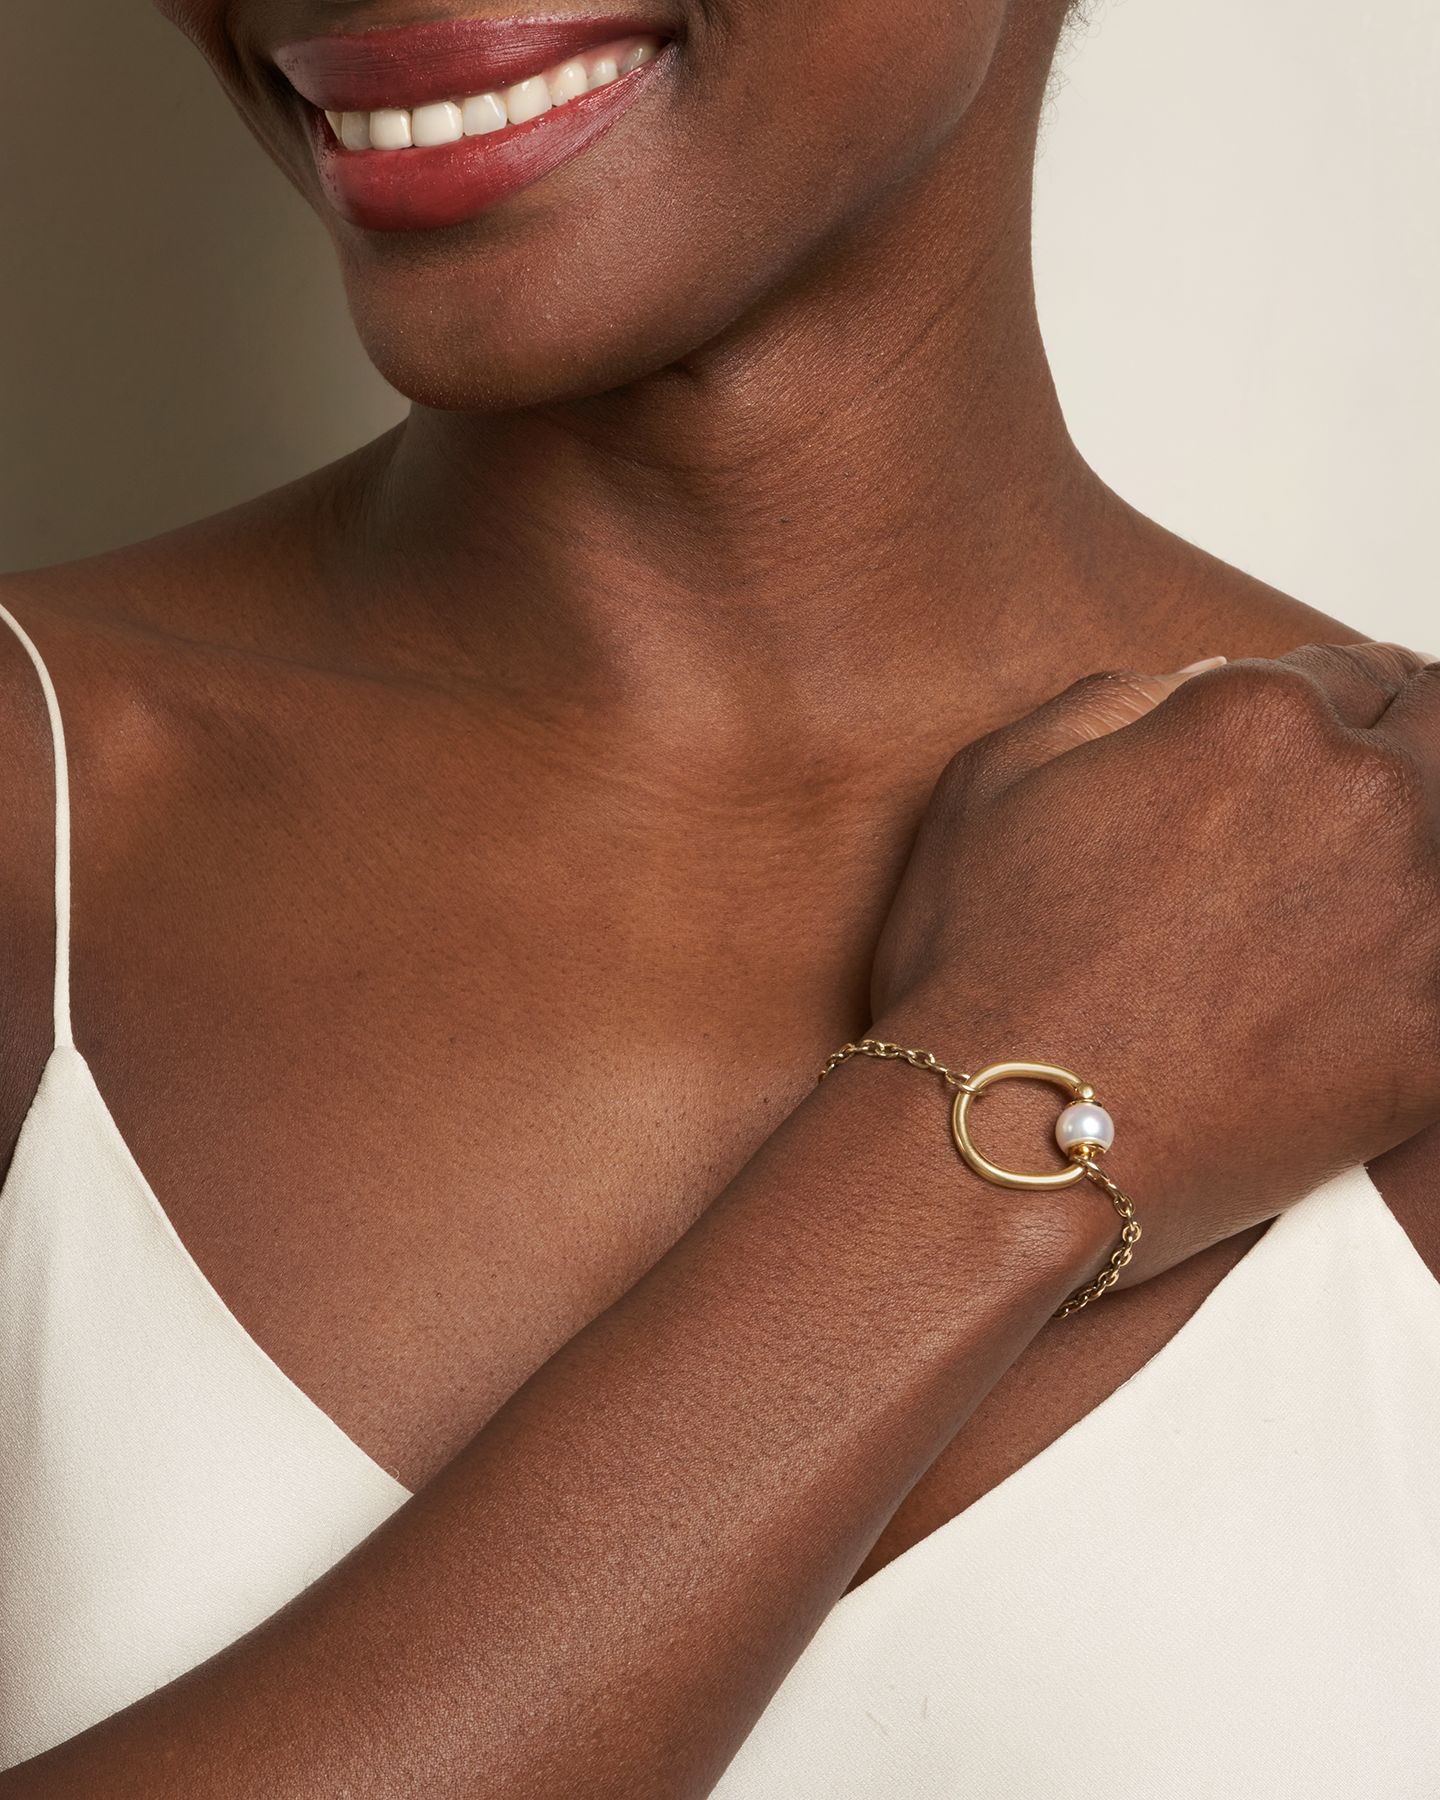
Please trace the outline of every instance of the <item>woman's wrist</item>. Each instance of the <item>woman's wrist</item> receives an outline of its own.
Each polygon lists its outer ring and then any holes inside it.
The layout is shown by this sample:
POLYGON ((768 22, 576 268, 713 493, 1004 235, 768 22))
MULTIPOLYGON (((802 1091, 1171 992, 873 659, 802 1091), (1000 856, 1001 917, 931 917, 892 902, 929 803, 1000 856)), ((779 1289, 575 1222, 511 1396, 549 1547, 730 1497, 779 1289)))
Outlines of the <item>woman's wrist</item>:
MULTIPOLYGON (((858 1195, 867 1214, 863 1229, 867 1241, 888 1244, 891 1231, 901 1238, 896 1253, 954 1273, 941 1302, 959 1322, 970 1296, 982 1294, 995 1301, 1003 1292, 1038 1328, 1063 1300, 1102 1269, 1119 1238, 1120 1224, 1108 1199, 1087 1181, 1049 1192, 1002 1188, 982 1178, 959 1154, 950 1127, 955 1090, 938 1071, 910 1066, 904 1061, 855 1056, 833 1070, 816 1093, 793 1116, 782 1137, 809 1139, 801 1155, 812 1167, 837 1166, 845 1193, 829 1204, 844 1209, 858 1195)), ((996 1088, 973 1105, 972 1120, 988 1151, 1013 1168, 1065 1170, 1052 1136, 1061 1096, 1048 1089, 1011 1096, 996 1088)), ((893 1028, 876 1026, 866 1035, 945 1058, 940 1040, 927 1041, 897 1020, 893 1028)), ((1017 1039, 1017 1056, 1028 1046, 1017 1039)))
POLYGON ((953 1023, 935 1023, 937 1014, 892 1014, 871 1028, 864 1041, 865 1057, 889 1061, 903 1072, 907 1088, 916 1083, 937 1095, 953 1172, 961 1174, 982 1208, 1025 1219, 1030 1230, 1041 1217, 1058 1235, 1062 1253, 1069 1242, 1082 1259, 1094 1253, 1096 1235, 1116 1248, 1129 1197, 1116 1193, 1117 1176, 1136 1183, 1142 1195, 1157 1189, 1147 1167, 1165 1153, 1149 1143, 1145 1121, 1117 1070, 1088 1067, 1094 1058, 1075 1046, 1091 1034, 1083 1029, 1069 1033, 1053 1014, 1040 1023, 1000 1024, 988 1013, 981 1032, 953 1023), (1005 1065, 1026 1063, 1047 1066, 1030 1077, 1005 1065), (1120 1153, 1112 1164, 1107 1154, 1119 1133, 1120 1153), (1117 1109, 1107 1122, 1106 1101, 1117 1109), (1033 1185, 1023 1178, 1027 1171, 1038 1177, 1033 1185))

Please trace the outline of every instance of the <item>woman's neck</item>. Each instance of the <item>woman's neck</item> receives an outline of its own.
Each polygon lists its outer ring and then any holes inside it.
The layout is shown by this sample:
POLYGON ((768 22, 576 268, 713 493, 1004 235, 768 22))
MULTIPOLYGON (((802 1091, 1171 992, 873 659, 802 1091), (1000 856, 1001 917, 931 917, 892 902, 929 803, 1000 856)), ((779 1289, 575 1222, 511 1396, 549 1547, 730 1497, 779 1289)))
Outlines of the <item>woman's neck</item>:
POLYGON ((312 652, 444 683, 514 717, 568 714, 678 742, 701 726, 713 739, 785 747, 819 731, 912 721, 921 735, 986 729, 1093 667, 1233 649, 1196 639, 1195 608, 1215 604, 1216 571, 1118 502, 1080 460, 1063 423, 1036 320, 1029 254, 1031 146, 1050 43, 1039 29, 1010 46, 945 147, 703 344, 639 379, 590 396, 484 415, 418 408, 398 434, 308 483, 292 516, 311 577, 290 613, 312 652))
POLYGON ((1049 45, 1041 31, 1011 49, 950 142, 707 343, 640 380, 588 397, 486 416, 418 409, 381 454, 361 460, 336 555, 347 640, 445 679, 477 683, 530 707, 566 704, 755 718, 824 716, 839 705, 875 718, 967 681, 1027 705, 1036 681, 1094 662, 1080 647, 1107 641, 1106 613, 1121 608, 1104 545, 1134 537, 1129 518, 1078 457, 1062 421, 1036 321, 1029 255, 1031 144, 1049 45))
POLYGON ((887 266, 879 294, 811 295, 730 345, 723 342, 619 392, 487 418, 419 410, 364 475, 363 527, 351 539, 346 626, 453 676, 501 685, 514 699, 670 703, 685 717, 701 702, 765 716, 776 707, 825 710, 838 697, 883 711, 888 690, 916 697, 926 675, 950 686, 980 658, 988 685, 1022 679, 1038 655, 1065 662, 1064 640, 1101 637, 1109 589, 1084 579, 1114 503, 1070 445, 1045 362, 1024 275, 995 270, 991 298, 896 276, 887 266))

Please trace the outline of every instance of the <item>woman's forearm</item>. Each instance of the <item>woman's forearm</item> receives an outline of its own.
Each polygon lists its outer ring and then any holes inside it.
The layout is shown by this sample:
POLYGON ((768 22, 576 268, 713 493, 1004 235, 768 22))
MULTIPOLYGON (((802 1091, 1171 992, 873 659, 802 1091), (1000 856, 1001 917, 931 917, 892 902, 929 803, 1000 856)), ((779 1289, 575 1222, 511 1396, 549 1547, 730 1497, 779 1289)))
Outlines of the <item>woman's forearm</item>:
POLYGON ((973 1178, 950 1149, 940 1085, 905 1069, 850 1065, 797 1110, 696 1226, 640 1284, 540 1370, 452 1464, 349 1557, 272 1619, 183 1679, 0 1779, 3 1800, 85 1794, 95 1800, 283 1800, 565 1796, 677 1799, 707 1792, 905 1493, 1065 1295, 1104 1260, 1115 1222, 1093 1191, 1015 1200, 973 1178))

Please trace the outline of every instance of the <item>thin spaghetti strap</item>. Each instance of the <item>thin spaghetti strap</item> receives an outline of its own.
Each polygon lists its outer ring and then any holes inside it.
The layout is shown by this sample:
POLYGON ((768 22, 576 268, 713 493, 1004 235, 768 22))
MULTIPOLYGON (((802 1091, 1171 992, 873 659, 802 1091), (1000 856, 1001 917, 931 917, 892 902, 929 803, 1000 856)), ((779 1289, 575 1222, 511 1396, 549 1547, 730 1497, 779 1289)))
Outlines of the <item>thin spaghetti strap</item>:
POLYGON ((73 1048, 69 985, 70 887, 70 808, 68 767, 62 721, 55 689, 48 670, 33 641, 12 614, 0 604, 0 618, 16 636, 34 665, 45 699, 51 729, 55 778, 55 915, 54 1028, 56 1048, 73 1048))

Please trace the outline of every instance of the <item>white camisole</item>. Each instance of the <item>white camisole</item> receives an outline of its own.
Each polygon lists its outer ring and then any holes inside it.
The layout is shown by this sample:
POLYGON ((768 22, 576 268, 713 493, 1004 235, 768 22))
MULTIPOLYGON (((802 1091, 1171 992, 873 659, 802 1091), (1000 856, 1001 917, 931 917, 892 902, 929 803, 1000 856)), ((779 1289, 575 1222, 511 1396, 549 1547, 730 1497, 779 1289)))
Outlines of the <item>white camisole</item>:
MULTIPOLYGON (((722 1800, 1258 1800, 1434 1800, 1440 1793, 1440 1289, 1361 1169, 1331 1182, 1279 1220, 1153 1361, 1041 1455, 838 1603, 715 1790, 722 1800)), ((0 1196, 0 1768, 25 1760, 181 1674, 286 1603, 407 1500, 408 1494, 283 1374, 234 1318, 188 1254, 125 1145, 71 1035, 68 990, 69 822, 64 740, 54 688, 34 645, 1 607, 40 674, 54 736, 57 789, 55 1043, 0 1196)))

